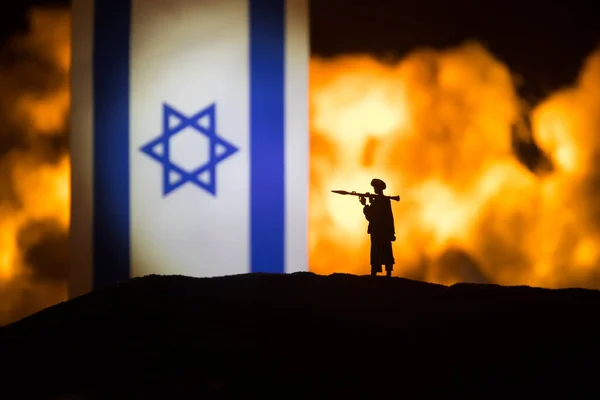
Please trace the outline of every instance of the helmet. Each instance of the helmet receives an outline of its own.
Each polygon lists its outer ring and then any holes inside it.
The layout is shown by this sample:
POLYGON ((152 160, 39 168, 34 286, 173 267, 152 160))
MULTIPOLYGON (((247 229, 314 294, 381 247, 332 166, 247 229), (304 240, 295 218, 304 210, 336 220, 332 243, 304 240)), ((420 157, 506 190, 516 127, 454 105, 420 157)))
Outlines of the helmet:
POLYGON ((385 190, 386 188, 386 183, 380 179, 376 178, 373 178, 371 182, 371 186, 374 188, 381 188, 381 190, 385 190))

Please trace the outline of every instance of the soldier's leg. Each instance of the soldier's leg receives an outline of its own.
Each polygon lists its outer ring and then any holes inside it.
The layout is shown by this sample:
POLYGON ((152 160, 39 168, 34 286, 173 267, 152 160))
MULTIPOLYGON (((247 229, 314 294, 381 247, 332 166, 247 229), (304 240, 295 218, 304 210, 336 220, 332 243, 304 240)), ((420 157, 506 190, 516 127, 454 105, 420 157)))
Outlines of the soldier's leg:
POLYGON ((370 237, 371 244, 370 251, 370 258, 371 272, 371 276, 376 276, 377 274, 376 261, 377 260, 376 253, 376 243, 373 238, 373 235, 369 235, 370 237))
POLYGON ((392 244, 391 240, 385 243, 385 262, 386 276, 390 277, 392 275, 393 267, 394 263, 395 263, 393 255, 392 244))
POLYGON ((393 265, 387 265, 385 266, 386 272, 386 276, 390 277, 392 275, 393 265))

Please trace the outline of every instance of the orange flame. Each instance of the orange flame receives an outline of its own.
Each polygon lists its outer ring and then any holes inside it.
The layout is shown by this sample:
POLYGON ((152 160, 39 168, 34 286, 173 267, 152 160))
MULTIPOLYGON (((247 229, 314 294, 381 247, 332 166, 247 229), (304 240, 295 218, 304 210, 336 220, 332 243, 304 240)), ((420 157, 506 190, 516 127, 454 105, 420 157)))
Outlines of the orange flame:
MULTIPOLYGON (((410 54, 394 66, 382 63, 367 55, 340 57, 331 61, 314 57, 310 63, 311 172, 309 237, 310 269, 317 273, 345 272, 362 274, 368 271, 368 240, 365 221, 357 199, 331 194, 330 189, 368 191, 371 178, 378 177, 388 182, 388 194, 400 194, 402 199, 393 205, 398 239, 394 246, 396 261, 395 275, 449 284, 459 281, 486 281, 504 284, 524 284, 549 287, 570 286, 600 287, 600 213, 598 167, 593 163, 600 147, 600 50, 590 56, 575 87, 558 92, 527 114, 515 90, 509 69, 475 42, 444 51, 422 50, 410 54), (534 139, 555 167, 547 174, 530 172, 515 156, 511 137, 514 125, 523 125, 524 118, 531 120, 532 130, 518 137, 534 139)), ((69 184, 70 164, 66 153, 56 162, 50 162, 44 154, 33 148, 11 152, 1 163, 11 166, 11 187, 19 201, 0 203, 0 322, 16 319, 66 298, 65 285, 35 282, 24 255, 28 247, 18 243, 19 232, 33 221, 52 219, 64 231, 68 230, 70 191, 69 184), (19 296, 25 289, 36 300, 34 309, 20 309, 19 296)), ((31 138, 65 134, 70 102, 68 74, 70 66, 70 17, 67 11, 37 10, 31 14, 32 31, 24 37, 14 38, 13 45, 23 48, 52 65, 56 72, 44 93, 32 93, 19 87, 18 72, 0 74, 3 85, 12 96, 7 103, 16 125, 31 138)))
POLYGON ((329 193, 331 189, 367 190, 371 178, 378 177, 387 181, 389 194, 401 194, 402 201, 393 205, 398 240, 394 245, 396 260, 395 274, 447 284, 476 279, 503 284, 523 284, 554 287, 569 285, 600 286, 599 260, 597 198, 593 180, 600 168, 593 163, 600 141, 595 134, 600 131, 600 51, 590 57, 576 87, 553 95, 527 115, 515 90, 509 69, 476 43, 468 43, 446 51, 416 51, 395 65, 384 64, 367 55, 324 60, 316 58, 311 59, 311 125, 310 268, 317 273, 345 272, 366 274, 369 269, 366 224, 358 201, 329 193), (532 120, 532 136, 556 168, 549 174, 533 173, 518 160, 513 149, 512 133, 525 117, 532 120), (463 257, 447 257, 459 250, 463 257))
POLYGON ((30 14, 31 30, 27 35, 14 37, 8 45, 31 56, 12 70, 2 70, 3 95, 8 101, 1 105, 13 119, 9 122, 26 137, 28 146, 8 153, 2 160, 2 165, 10 170, 9 190, 14 193, 15 201, 0 202, 0 324, 19 318, 55 303, 66 299, 66 282, 40 282, 34 278, 34 267, 26 260, 26 252, 41 239, 42 232, 33 233, 33 240, 23 242, 19 237, 22 232, 36 222, 53 221, 62 232, 68 231, 70 212, 70 161, 67 153, 60 155, 57 161, 38 145, 40 137, 60 136, 65 135, 70 104, 69 78, 70 58, 70 17, 64 10, 36 10, 30 14), (30 81, 44 81, 45 89, 32 91, 30 81), (53 72, 44 79, 49 66, 53 72))

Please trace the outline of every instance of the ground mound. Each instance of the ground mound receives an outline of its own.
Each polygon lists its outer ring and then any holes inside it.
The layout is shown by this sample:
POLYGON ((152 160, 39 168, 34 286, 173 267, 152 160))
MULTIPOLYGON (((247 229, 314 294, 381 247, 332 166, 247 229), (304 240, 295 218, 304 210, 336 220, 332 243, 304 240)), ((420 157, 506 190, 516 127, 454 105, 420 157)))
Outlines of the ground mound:
POLYGON ((447 287, 402 279, 338 274, 323 277, 309 272, 285 275, 253 274, 205 279, 176 276, 150 276, 135 279, 62 303, 10 325, 0 330, 3 362, 9 369, 3 376, 3 390, 20 398, 56 398, 60 395, 75 394, 84 398, 198 398, 328 398, 386 398, 390 395, 421 398, 474 395, 479 398, 566 393, 571 398, 600 394, 597 382, 600 348, 600 292, 580 289, 550 290, 537 288, 463 284, 447 287))

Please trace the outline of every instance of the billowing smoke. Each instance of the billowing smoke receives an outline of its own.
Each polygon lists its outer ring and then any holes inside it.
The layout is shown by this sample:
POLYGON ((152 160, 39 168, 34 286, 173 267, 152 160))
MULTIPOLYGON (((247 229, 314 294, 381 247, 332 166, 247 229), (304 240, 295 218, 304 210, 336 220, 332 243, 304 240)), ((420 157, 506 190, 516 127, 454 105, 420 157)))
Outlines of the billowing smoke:
MULTIPOLYGON (((311 60, 310 102, 311 110, 310 268, 317 273, 345 272, 368 273, 368 243, 366 224, 357 199, 331 194, 330 189, 369 190, 370 178, 379 177, 387 181, 389 194, 401 194, 401 203, 394 203, 398 241, 394 244, 397 263, 394 275, 448 284, 460 281, 537 285, 550 287, 573 286, 600 288, 600 165, 593 163, 600 148, 600 50, 589 56, 577 82, 538 104, 527 104, 518 96, 511 71, 478 43, 468 43, 443 51, 425 49, 413 52, 397 63, 384 63, 368 55, 311 60)), ((11 39, 0 51, 0 295, 0 324, 9 322, 65 299, 70 187, 67 136, 69 106, 70 18, 68 11, 38 10, 31 12, 31 32, 11 39)))
POLYGON ((369 190, 370 178, 378 177, 387 181, 389 194, 400 194, 403 201, 394 204, 398 242, 394 244, 397 264, 395 274, 447 284, 462 281, 536 285, 549 287, 580 286, 600 288, 600 164, 596 162, 600 148, 600 50, 590 55, 575 86, 555 93, 539 105, 528 105, 518 96, 511 71, 478 43, 469 42, 445 51, 421 50, 408 55, 397 64, 381 63, 369 55, 341 57, 327 60, 315 58, 311 61, 311 128, 312 140, 310 224, 310 261, 312 270, 319 273, 338 271, 368 273, 366 223, 357 200, 331 194, 330 189, 369 190))
POLYGON ((70 19, 67 11, 55 10, 34 10, 30 15, 30 32, 11 38, 0 50, 0 209, 0 324, 4 324, 66 299, 66 276, 70 189, 69 185, 70 169, 67 148, 67 124, 70 104, 69 81, 70 49, 70 19))

